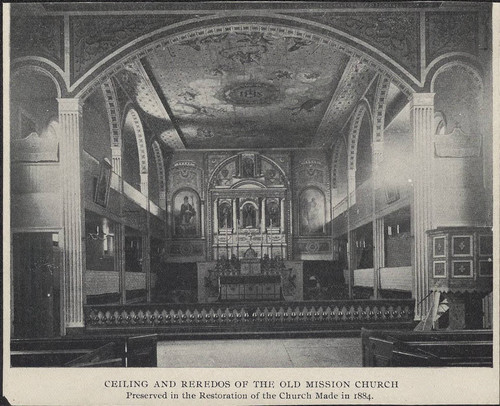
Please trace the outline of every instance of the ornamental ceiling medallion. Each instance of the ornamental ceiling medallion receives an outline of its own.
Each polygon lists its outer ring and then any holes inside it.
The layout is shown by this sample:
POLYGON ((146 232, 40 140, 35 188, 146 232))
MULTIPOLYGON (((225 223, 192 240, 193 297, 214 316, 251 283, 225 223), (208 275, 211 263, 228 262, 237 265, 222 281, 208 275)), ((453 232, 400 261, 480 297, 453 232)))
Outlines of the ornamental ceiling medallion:
POLYGON ((236 105, 246 105, 250 106, 255 105, 266 105, 275 101, 279 95, 279 91, 277 87, 271 84, 265 83, 259 83, 250 82, 246 83, 237 84, 224 90, 223 94, 225 99, 229 102, 236 105))

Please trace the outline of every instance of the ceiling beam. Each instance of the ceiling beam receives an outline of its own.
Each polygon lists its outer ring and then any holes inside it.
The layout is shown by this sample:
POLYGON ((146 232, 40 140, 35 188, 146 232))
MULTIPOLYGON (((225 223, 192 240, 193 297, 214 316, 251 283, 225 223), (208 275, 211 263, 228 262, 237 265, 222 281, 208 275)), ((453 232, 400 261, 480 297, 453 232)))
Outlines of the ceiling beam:
POLYGON ((331 138, 336 132, 340 130, 340 125, 350 113, 360 99, 366 92, 372 82, 375 75, 370 75, 371 68, 357 57, 352 56, 349 60, 336 88, 332 96, 332 98, 319 125, 314 138, 313 145, 317 147, 328 147, 332 145, 331 138))
POLYGON ((145 59, 140 60, 135 60, 133 63, 133 68, 143 81, 152 97, 155 103, 166 120, 171 122, 175 132, 170 134, 168 140, 163 138, 162 141, 167 144, 167 146, 173 149, 186 149, 187 144, 181 130, 159 85, 155 78, 149 65, 145 59))

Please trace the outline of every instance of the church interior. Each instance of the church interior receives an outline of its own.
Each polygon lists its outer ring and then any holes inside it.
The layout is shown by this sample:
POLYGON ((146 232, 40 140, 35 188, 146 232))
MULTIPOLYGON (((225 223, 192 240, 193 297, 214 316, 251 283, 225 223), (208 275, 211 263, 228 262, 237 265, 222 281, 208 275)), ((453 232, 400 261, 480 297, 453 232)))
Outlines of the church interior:
MULTIPOLYGON (((45 343, 64 340, 78 342, 154 334, 160 345, 164 341, 197 339, 183 344, 201 347, 219 340, 249 345, 243 338, 269 338, 286 347, 301 340, 334 337, 361 360, 362 341, 388 329, 400 335, 425 334, 469 341, 483 340, 477 358, 464 358, 472 365, 488 364, 493 316, 493 171, 491 6, 486 3, 425 2, 421 3, 247 2, 82 3, 12 3, 10 10, 10 331, 14 350, 20 354, 45 343)), ((417 365, 422 355, 406 362, 417 365)))

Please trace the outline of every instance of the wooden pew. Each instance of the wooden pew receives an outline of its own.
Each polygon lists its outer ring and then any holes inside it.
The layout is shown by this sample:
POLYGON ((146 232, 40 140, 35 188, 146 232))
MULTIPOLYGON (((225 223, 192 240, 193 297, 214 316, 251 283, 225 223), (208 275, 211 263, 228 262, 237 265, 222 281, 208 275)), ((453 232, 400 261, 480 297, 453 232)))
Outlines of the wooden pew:
POLYGON ((157 343, 158 339, 156 334, 147 335, 131 337, 127 338, 126 355, 126 367, 157 367, 157 343))
POLYGON ((394 366, 492 366, 492 330, 439 331, 419 332, 398 331, 390 330, 382 331, 361 329, 362 342, 363 366, 375 367, 394 366))
POLYGON ((80 338, 30 339, 11 339, 11 367, 133 367, 157 367, 157 335, 153 335, 134 337, 109 337, 111 336, 80 338))

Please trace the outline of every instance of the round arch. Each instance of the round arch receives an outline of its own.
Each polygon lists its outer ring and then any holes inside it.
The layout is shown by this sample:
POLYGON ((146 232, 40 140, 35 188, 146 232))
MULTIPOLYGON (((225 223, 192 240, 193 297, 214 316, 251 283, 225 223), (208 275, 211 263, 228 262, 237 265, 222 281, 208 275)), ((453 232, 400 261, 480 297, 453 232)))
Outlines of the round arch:
POLYGON ((10 80, 13 81, 19 74, 27 72, 36 72, 44 75, 50 78, 54 84, 56 88, 57 93, 57 97, 60 98, 66 95, 66 85, 64 81, 61 76, 62 72, 56 70, 49 65, 41 64, 32 64, 28 62, 15 64, 14 62, 10 80))
POLYGON ((417 88, 422 85, 418 79, 389 56, 363 41, 351 35, 327 25, 297 17, 278 14, 264 15, 234 12, 231 17, 217 15, 199 17, 195 20, 192 19, 158 29, 129 42, 97 63, 72 85, 71 92, 80 97, 84 98, 89 94, 104 80, 112 76, 123 66, 135 59, 145 56, 159 48, 203 36, 234 31, 241 32, 278 32, 324 43, 352 56, 358 57, 377 71, 391 77, 393 82, 406 94, 412 94, 413 88, 417 88), (253 17, 258 19, 259 23, 248 21, 253 17))
POLYGON ((462 60, 453 60, 445 63, 438 67, 435 71, 431 76, 429 87, 430 85, 430 92, 433 93, 435 92, 435 84, 437 79, 439 75, 453 68, 458 67, 464 68, 465 71, 470 74, 473 79, 478 85, 482 93, 484 89, 483 79, 479 70, 472 64, 462 60))
MULTIPOLYGON (((211 173, 207 183, 208 190, 211 190, 214 186, 215 181, 219 173, 224 166, 233 160, 237 159, 238 153, 225 159, 218 164, 211 173)), ((288 189, 290 186, 290 182, 285 172, 278 163, 277 163, 272 159, 260 153, 260 158, 270 164, 277 169, 285 181, 285 185, 288 189)))

